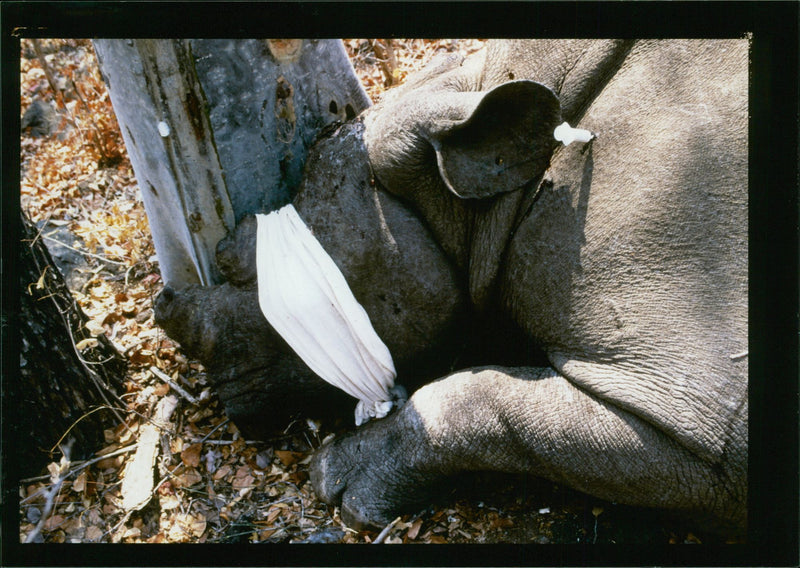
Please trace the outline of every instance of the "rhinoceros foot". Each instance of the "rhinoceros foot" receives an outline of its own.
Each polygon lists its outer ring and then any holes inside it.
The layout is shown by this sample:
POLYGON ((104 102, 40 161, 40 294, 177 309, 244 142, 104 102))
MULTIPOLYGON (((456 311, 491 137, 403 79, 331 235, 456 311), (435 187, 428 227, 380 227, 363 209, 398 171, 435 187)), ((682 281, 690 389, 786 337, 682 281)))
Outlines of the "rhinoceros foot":
POLYGON ((310 478, 318 498, 330 505, 340 505, 340 514, 346 525, 360 530, 382 528, 392 521, 398 514, 415 512, 428 505, 435 494, 436 483, 442 476, 437 473, 429 476, 413 466, 415 453, 413 440, 403 438, 403 428, 398 426, 404 419, 403 415, 395 414, 389 417, 369 423, 355 432, 347 434, 323 446, 314 454, 310 468, 310 478))

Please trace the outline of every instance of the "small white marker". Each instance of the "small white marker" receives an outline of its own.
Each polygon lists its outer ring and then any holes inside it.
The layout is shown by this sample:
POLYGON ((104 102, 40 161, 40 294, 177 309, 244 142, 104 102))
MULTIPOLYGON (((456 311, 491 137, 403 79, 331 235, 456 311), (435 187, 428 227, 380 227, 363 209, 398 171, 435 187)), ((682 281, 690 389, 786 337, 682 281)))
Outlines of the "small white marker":
POLYGON ((165 138, 169 136, 170 134, 170 129, 167 123, 161 120, 158 124, 158 130, 160 135, 165 138))
POLYGON ((568 145, 574 141, 586 143, 592 140, 596 135, 588 130, 576 128, 572 128, 566 121, 554 129, 554 137, 557 141, 562 142, 565 146, 568 145))

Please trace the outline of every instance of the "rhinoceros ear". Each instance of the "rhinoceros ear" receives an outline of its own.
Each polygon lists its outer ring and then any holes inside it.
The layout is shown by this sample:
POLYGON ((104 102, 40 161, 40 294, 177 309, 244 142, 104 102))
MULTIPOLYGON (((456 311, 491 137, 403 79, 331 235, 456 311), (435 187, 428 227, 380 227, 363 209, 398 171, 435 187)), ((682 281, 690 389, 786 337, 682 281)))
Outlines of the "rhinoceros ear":
POLYGON ((550 89, 533 81, 525 80, 505 83, 473 99, 474 109, 462 120, 443 123, 429 132, 429 139, 435 148, 440 175, 449 189, 458 196, 464 198, 483 198, 517 189, 546 170, 555 142, 552 132, 560 122, 560 102, 550 89))

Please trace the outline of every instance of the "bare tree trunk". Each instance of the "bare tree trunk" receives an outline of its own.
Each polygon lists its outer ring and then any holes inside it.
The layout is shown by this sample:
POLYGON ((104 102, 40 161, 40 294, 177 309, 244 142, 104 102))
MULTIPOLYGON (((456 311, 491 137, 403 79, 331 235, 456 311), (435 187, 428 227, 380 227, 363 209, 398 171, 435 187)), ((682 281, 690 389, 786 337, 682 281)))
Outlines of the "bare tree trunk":
POLYGON ((299 183, 309 146, 325 125, 354 116, 370 104, 339 40, 94 40, 95 48, 147 211, 164 281, 176 287, 191 283, 212 284, 220 281, 214 262, 215 245, 245 215, 274 209, 290 201, 299 183))
POLYGON ((16 430, 18 444, 15 457, 22 475, 36 473, 42 466, 60 455, 57 444, 73 438, 72 459, 86 458, 104 445, 103 430, 119 424, 120 416, 113 407, 121 406, 115 397, 121 392, 126 368, 125 360, 102 334, 94 341, 84 326, 88 319, 74 300, 36 228, 22 215, 19 265, 20 303, 16 327, 21 339, 19 381, 6 381, 6 391, 2 395, 11 397, 19 411, 18 420, 6 422, 6 427, 16 430))
POLYGON ((167 282, 211 284, 219 280, 213 260, 213 252, 217 242, 234 226, 234 216, 213 139, 201 87, 194 71, 188 42, 167 40, 108 40, 95 42, 98 61, 109 88, 109 92, 148 216, 163 277, 167 282))

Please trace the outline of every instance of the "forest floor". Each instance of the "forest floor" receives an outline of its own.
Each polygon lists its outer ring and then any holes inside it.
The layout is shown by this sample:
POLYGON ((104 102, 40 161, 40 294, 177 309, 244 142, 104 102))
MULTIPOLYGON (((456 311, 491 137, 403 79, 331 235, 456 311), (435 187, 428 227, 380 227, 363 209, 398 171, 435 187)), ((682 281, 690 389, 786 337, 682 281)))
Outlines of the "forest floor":
MULTIPOLYGON (((105 432, 106 447, 98 448, 94 459, 77 463, 64 458, 20 483, 20 542, 252 542, 435 543, 698 543, 709 538, 649 511, 619 506, 526 476, 482 473, 459 478, 439 501, 417 514, 403 516, 383 532, 353 531, 342 524, 337 510, 317 501, 307 477, 311 453, 329 433, 329 426, 305 419, 294 420, 275 440, 245 441, 223 411, 199 363, 188 359, 154 322, 152 304, 162 285, 145 213, 105 87, 89 40, 40 40, 38 55, 31 40, 23 40, 20 78, 23 127, 21 142, 21 208, 40 227, 78 302, 90 319, 87 326, 94 335, 104 333, 128 360, 124 395, 118 400, 126 422, 105 432), (143 502, 132 508, 123 494, 124 480, 136 453, 139 432, 148 424, 158 404, 171 393, 179 402, 162 434, 153 489, 143 502), (59 481, 59 492, 49 491, 59 481)), ((395 67, 388 66, 375 55, 390 56, 371 40, 344 40, 356 71, 373 101, 378 101, 391 82, 397 85, 439 51, 462 51, 465 55, 482 47, 481 40, 393 40, 395 67)))

